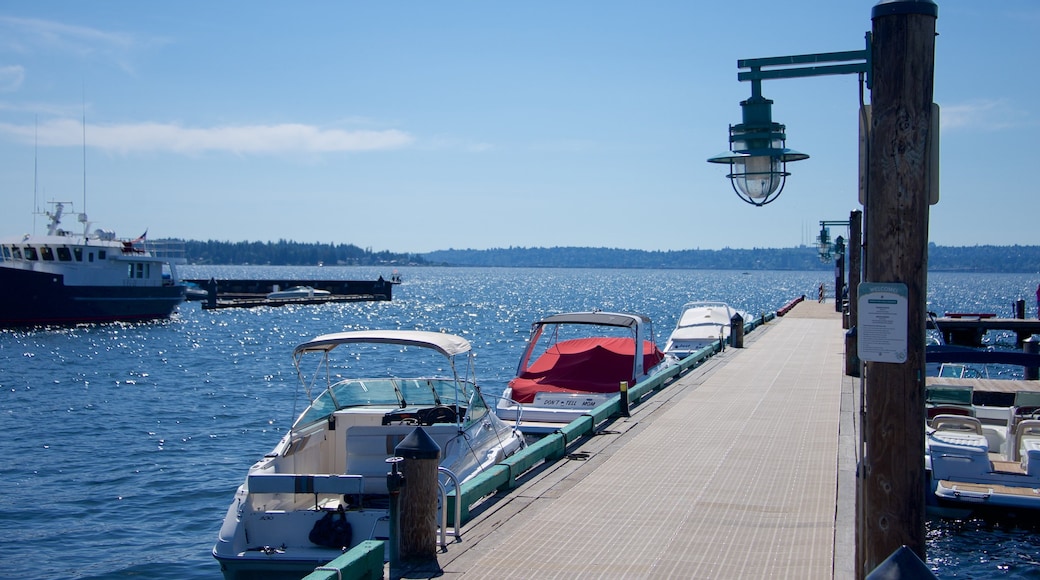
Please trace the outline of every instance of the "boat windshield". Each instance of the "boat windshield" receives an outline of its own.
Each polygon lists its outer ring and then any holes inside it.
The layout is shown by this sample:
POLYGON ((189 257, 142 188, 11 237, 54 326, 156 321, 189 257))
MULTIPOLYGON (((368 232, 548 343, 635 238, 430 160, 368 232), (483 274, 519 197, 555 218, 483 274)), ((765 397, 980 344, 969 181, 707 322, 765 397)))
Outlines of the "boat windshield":
POLYGON ((338 409, 363 406, 398 408, 409 406, 461 405, 466 406, 474 390, 472 384, 466 381, 458 381, 458 401, 456 401, 456 381, 450 378, 438 377, 427 378, 393 378, 347 379, 334 383, 317 397, 296 423, 295 427, 300 427, 326 418, 338 409))

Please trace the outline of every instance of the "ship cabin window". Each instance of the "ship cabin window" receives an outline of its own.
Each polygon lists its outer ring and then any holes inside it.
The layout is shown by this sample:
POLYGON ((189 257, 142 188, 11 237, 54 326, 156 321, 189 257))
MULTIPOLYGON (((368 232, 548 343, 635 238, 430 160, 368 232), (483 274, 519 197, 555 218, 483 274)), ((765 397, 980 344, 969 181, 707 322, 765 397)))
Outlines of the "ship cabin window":
POLYGON ((150 278, 150 264, 144 263, 130 263, 128 274, 130 278, 145 279, 150 278))
POLYGON ((75 261, 80 262, 84 261, 83 260, 83 252, 82 248, 78 247, 74 247, 72 251, 75 258, 75 261))
POLYGON ((56 251, 57 257, 59 261, 67 262, 72 260, 71 252, 69 248, 65 246, 57 247, 56 251))
POLYGON ((41 258, 45 261, 54 261, 55 258, 53 249, 48 246, 42 246, 40 249, 41 258))
POLYGON ((24 249, 24 255, 26 260, 34 261, 38 260, 37 252, 35 248, 31 246, 26 246, 24 249))
POLYGON ((19 247, 13 246, 11 249, 13 259, 21 260, 22 258, 22 253, 19 247))
POLYGON ((106 250, 99 250, 98 253, 98 259, 101 260, 105 260, 107 256, 106 250))
POLYGON ((12 258, 11 252, 11 248, 7 246, 2 246, 2 251, 3 257, 6 261, 12 258))

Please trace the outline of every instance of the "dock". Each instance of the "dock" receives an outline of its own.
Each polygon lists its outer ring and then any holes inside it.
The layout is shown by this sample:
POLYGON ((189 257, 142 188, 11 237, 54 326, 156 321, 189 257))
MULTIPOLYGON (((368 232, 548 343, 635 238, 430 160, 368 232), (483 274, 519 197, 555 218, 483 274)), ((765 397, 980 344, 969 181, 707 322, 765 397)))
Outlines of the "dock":
POLYGON ((982 345, 984 335, 989 331, 1008 331, 1016 334, 1016 346, 1021 347, 1024 341, 1034 334, 1040 333, 1040 319, 1014 318, 999 318, 990 313, 958 314, 948 314, 943 317, 930 319, 926 322, 927 328, 940 330, 946 344, 951 344, 978 347, 982 345))
POLYGON ((184 281, 193 284, 207 291, 208 296, 202 300, 202 309, 209 310, 231 308, 250 308, 264 306, 302 305, 366 301, 391 301, 393 285, 400 283, 396 277, 389 280, 379 277, 376 281, 340 280, 243 279, 190 279, 184 281), (295 286, 308 286, 315 289, 329 291, 329 295, 312 296, 293 298, 267 298, 267 294, 279 289, 286 289, 295 286))
POLYGON ((629 417, 612 418, 592 435, 576 442, 564 459, 538 466, 519 487, 476 506, 461 538, 439 553, 435 569, 391 571, 390 577, 425 578, 759 578, 763 577, 846 578, 855 576, 855 476, 856 456, 855 411, 857 380, 844 375, 844 335, 841 316, 832 303, 803 302, 782 317, 746 336, 743 349, 729 348, 633 407, 629 417))

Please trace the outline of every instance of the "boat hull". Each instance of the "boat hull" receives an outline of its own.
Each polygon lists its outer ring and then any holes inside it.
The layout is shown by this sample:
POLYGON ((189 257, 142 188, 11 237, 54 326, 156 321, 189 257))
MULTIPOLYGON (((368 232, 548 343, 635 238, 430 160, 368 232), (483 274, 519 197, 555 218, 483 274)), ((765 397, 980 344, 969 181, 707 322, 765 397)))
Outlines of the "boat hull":
POLYGON ((0 326, 9 327, 127 321, 139 321, 168 318, 184 299, 184 287, 179 285, 129 286, 70 286, 65 284, 64 277, 60 274, 0 267, 0 326))

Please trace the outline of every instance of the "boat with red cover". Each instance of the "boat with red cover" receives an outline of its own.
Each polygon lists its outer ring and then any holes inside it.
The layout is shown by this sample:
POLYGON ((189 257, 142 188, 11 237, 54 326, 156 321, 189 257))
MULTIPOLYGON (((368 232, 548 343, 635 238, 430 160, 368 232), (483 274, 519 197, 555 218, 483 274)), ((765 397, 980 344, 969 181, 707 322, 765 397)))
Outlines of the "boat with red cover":
POLYGON ((655 343, 651 318, 641 314, 592 311, 557 314, 534 322, 529 342, 520 361, 516 377, 511 380, 496 407, 497 416, 509 421, 519 421, 522 430, 527 434, 549 433, 569 423, 587 411, 618 395, 622 381, 633 386, 674 360, 666 356, 655 343))

